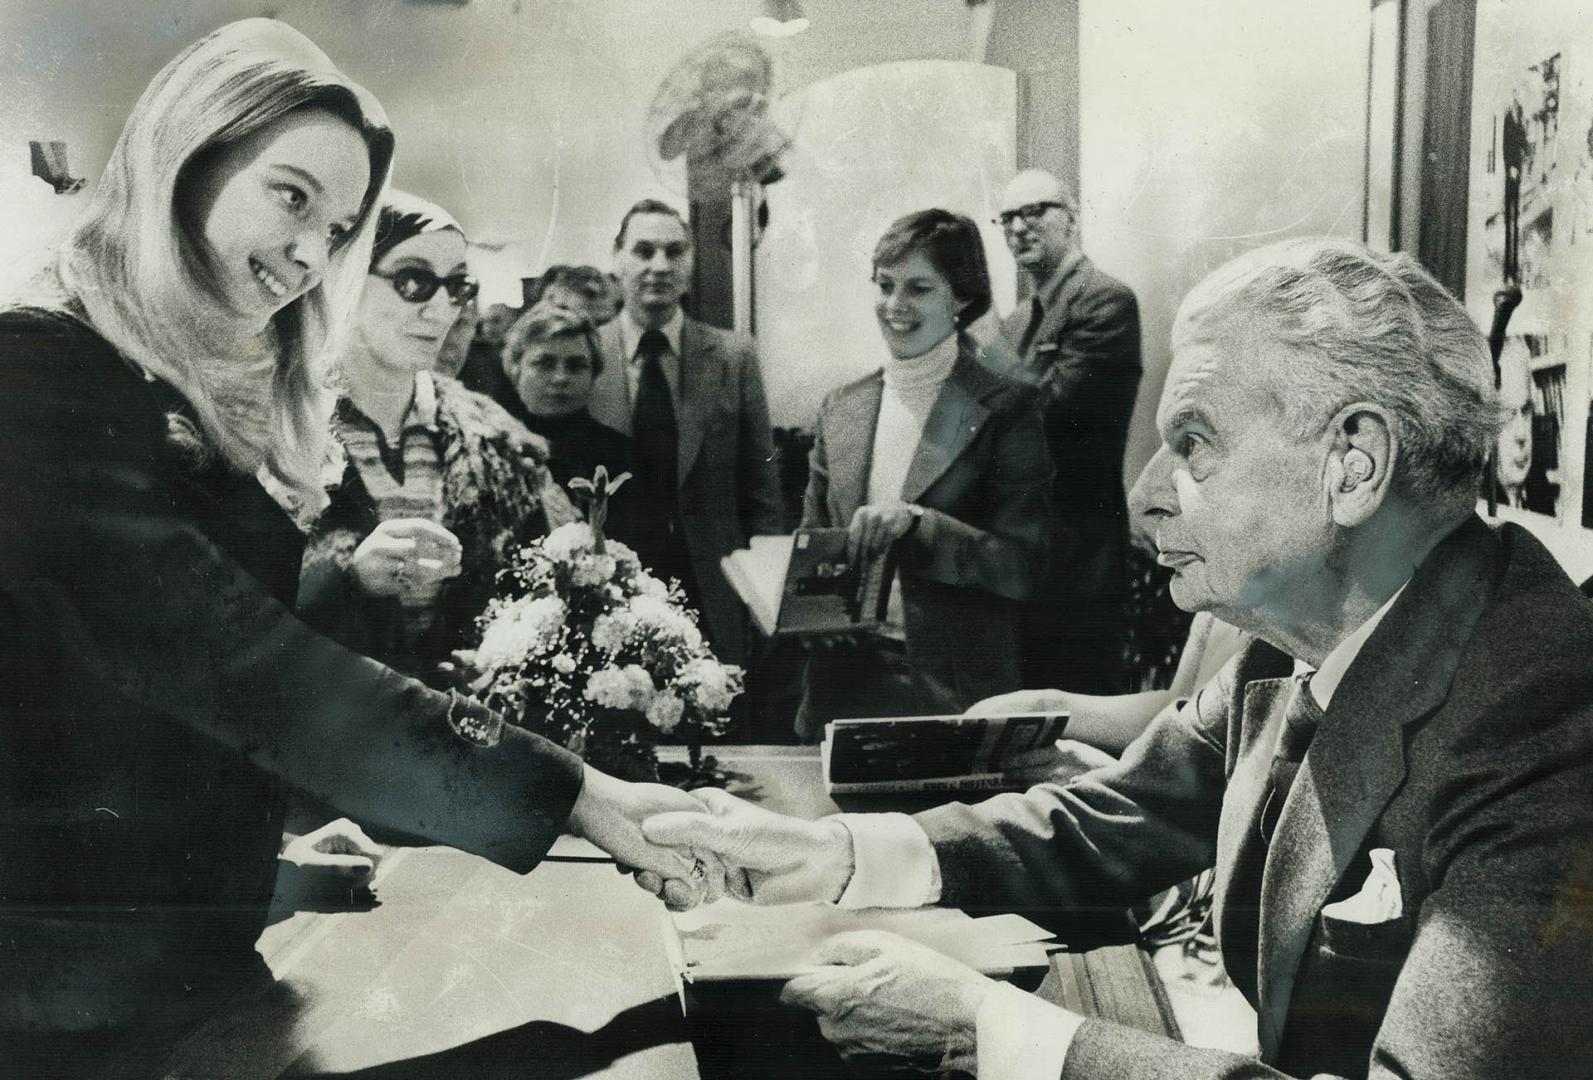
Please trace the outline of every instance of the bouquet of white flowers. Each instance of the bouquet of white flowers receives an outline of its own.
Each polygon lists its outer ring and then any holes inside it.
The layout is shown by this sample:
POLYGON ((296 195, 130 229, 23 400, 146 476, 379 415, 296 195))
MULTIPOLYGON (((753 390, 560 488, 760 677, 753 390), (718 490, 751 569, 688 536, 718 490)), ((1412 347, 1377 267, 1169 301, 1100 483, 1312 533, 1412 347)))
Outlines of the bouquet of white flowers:
POLYGON ((589 521, 566 524, 521 549, 499 578, 499 592, 480 619, 483 635, 473 657, 465 656, 479 675, 473 685, 479 697, 517 724, 570 748, 597 767, 627 779, 658 779, 656 745, 662 735, 688 746, 692 772, 684 781, 694 786, 714 779, 714 761, 701 758, 701 741, 724 730, 727 710, 744 685, 742 669, 715 660, 679 587, 648 574, 631 548, 602 534, 607 499, 628 477, 609 478, 601 467, 592 481, 577 479, 571 485, 591 492, 589 521))

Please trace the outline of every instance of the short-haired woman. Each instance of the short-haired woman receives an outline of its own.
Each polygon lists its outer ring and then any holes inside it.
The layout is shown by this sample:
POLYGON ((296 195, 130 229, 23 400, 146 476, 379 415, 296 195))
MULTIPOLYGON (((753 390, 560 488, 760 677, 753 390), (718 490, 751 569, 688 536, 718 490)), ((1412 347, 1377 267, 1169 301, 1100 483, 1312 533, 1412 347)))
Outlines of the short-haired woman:
POLYGON ((529 310, 509 330, 502 353, 503 367, 517 394, 509 411, 532 431, 549 441, 551 471, 562 486, 573 477, 591 477, 597 465, 604 465, 612 476, 631 469, 631 439, 594 419, 588 410, 594 380, 603 369, 603 356, 593 333, 594 326, 577 310, 545 302, 529 310))
POLYGON ((802 522, 804 527, 846 527, 854 557, 874 558, 896 548, 897 571, 884 630, 851 641, 815 646, 796 726, 801 737, 817 739, 825 722, 836 717, 959 712, 986 696, 1019 688, 1017 613, 1038 581, 1047 556, 1052 468, 1033 392, 978 365, 975 345, 963 329, 990 308, 991 291, 982 242, 971 219, 936 208, 908 215, 894 222, 875 247, 872 278, 875 310, 887 354, 883 368, 828 395, 817 420, 802 522))
POLYGON ((629 865, 661 869, 690 895, 697 865, 648 846, 635 821, 653 809, 696 805, 682 793, 619 783, 463 698, 437 692, 322 638, 291 614, 304 539, 282 502, 302 518, 319 509, 326 415, 319 387, 368 270, 375 211, 394 145, 380 106, 295 30, 268 19, 230 23, 187 48, 159 72, 134 107, 84 217, 26 303, 0 310, 0 739, 0 1040, 7 1073, 22 1076, 147 1076, 184 1031, 265 969, 253 945, 267 918, 288 784, 330 801, 354 817, 457 846, 523 872, 536 864, 566 822, 629 865))

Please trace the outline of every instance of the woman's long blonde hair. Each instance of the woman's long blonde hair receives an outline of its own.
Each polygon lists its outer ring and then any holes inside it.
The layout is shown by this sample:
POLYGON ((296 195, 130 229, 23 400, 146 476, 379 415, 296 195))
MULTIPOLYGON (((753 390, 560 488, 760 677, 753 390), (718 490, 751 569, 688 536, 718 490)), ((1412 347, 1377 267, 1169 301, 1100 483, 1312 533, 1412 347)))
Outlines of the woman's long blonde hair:
POLYGON ((187 48, 158 72, 130 113, 85 216, 61 247, 54 268, 64 302, 129 359, 178 390, 192 407, 199 429, 178 417, 172 433, 201 453, 215 452, 246 475, 262 469, 307 510, 322 498, 319 477, 327 437, 326 374, 349 328, 367 269, 376 207, 390 170, 393 138, 381 106, 369 93, 342 74, 312 42, 284 23, 258 17, 225 25, 187 48), (328 109, 360 132, 370 152, 370 180, 355 229, 334 253, 321 282, 275 315, 265 339, 226 314, 184 210, 193 193, 194 164, 293 111, 311 107, 328 109))

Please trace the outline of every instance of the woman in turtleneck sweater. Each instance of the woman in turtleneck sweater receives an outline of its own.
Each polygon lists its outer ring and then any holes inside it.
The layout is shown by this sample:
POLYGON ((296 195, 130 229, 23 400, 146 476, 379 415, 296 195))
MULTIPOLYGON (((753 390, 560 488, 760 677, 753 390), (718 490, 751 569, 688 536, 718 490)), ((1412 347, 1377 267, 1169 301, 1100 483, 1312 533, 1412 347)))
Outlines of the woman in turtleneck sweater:
POLYGON ((876 246, 872 262, 876 314, 889 355, 882 369, 829 395, 817 420, 803 527, 847 527, 853 558, 873 558, 894 547, 898 566, 882 630, 814 648, 796 728, 804 738, 818 739, 825 722, 836 717, 961 712, 976 700, 1020 686, 1015 628, 1020 604, 1029 599, 1048 558, 1051 465, 1037 404, 1030 390, 980 367, 965 327, 990 309, 991 291, 981 238, 972 220, 937 208, 910 214, 893 223, 876 246))

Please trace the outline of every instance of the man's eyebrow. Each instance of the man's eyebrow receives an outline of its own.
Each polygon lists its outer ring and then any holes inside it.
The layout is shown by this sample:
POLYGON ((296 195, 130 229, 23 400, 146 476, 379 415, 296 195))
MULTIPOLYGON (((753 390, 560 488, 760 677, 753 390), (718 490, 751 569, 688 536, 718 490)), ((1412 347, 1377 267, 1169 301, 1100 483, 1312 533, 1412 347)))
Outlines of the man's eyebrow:
POLYGON ((309 172, 297 166, 285 163, 278 163, 273 167, 289 173, 299 178, 318 195, 324 194, 324 189, 318 178, 309 172))
POLYGON ((1164 430, 1174 430, 1192 423, 1210 427, 1209 419, 1203 410, 1195 406, 1183 406, 1170 417, 1162 426, 1164 430))

